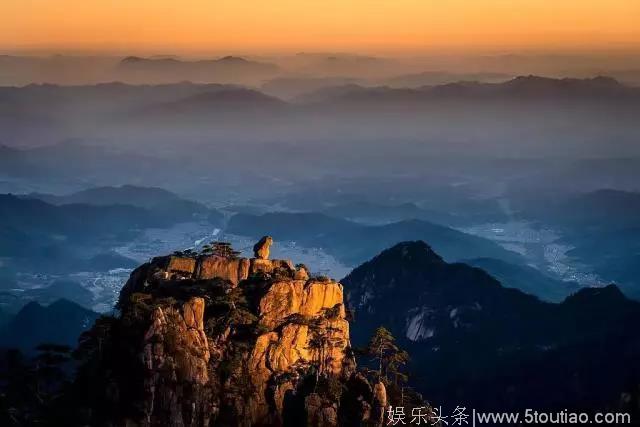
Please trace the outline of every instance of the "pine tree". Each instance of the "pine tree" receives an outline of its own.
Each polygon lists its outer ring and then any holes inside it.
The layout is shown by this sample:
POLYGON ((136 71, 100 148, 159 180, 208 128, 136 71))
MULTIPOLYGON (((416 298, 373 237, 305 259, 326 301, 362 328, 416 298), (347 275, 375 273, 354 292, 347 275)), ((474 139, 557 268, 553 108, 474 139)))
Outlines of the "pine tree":
POLYGON ((378 363, 377 377, 389 385, 389 375, 393 376, 394 384, 407 381, 407 375, 401 372, 401 368, 408 363, 409 359, 408 353, 396 346, 395 339, 389 330, 381 326, 376 329, 367 346, 364 350, 364 354, 369 356, 378 363))
POLYGON ((210 245, 212 255, 220 256, 221 257, 235 259, 240 255, 240 252, 234 250, 229 242, 222 242, 212 241, 210 245))

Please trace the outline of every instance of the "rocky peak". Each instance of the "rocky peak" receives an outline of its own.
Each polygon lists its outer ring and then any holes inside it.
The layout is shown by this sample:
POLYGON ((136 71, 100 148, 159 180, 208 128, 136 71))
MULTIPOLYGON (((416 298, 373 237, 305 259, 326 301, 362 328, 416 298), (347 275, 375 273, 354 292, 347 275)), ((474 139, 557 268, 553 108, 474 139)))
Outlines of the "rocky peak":
POLYGON ((385 250, 368 262, 359 267, 355 271, 359 269, 363 270, 373 265, 400 264, 407 266, 417 266, 421 268, 431 265, 440 266, 446 264, 441 256, 434 252, 430 246, 423 241, 406 241, 398 244, 390 248, 385 250))
POLYGON ((583 288, 565 299, 565 305, 569 307, 576 306, 582 309, 587 307, 591 310, 605 311, 615 309, 620 310, 635 306, 636 304, 627 298, 616 285, 612 284, 602 287, 589 287, 583 288))
POLYGON ((345 315, 342 285, 330 279, 310 277, 303 266, 295 267, 290 260, 268 260, 271 237, 265 237, 255 247, 256 258, 242 258, 229 248, 208 255, 186 253, 157 257, 135 270, 121 292, 119 306, 121 313, 100 343, 101 348, 111 349, 115 353, 100 355, 100 375, 106 378, 101 404, 109 407, 105 415, 115 424, 197 426, 220 425, 338 425, 340 418, 364 420, 372 415, 369 408, 375 399, 373 389, 364 378, 355 377, 355 361, 350 348, 349 324, 345 315))
POLYGON ((229 253, 198 254, 188 252, 156 257, 151 262, 140 267, 133 274, 134 280, 130 280, 123 290, 126 297, 132 291, 131 287, 138 283, 138 272, 143 271, 150 274, 157 280, 163 281, 182 280, 203 280, 220 279, 228 281, 234 286, 246 279, 259 273, 271 275, 278 274, 293 278, 299 272, 290 260, 269 260, 269 247, 272 241, 271 237, 266 236, 255 245, 254 250, 256 257, 251 259, 239 257, 228 248, 229 253))

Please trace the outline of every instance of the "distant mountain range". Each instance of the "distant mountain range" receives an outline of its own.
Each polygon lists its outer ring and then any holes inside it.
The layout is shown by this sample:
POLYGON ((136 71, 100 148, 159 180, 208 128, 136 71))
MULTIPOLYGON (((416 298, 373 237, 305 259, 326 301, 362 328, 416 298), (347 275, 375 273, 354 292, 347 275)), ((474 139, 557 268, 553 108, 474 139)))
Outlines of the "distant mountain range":
POLYGON ((634 328, 627 327, 640 321, 640 304, 626 299, 615 286, 582 289, 559 304, 545 303, 518 290, 506 288, 483 270, 466 265, 447 263, 426 244, 418 241, 398 244, 363 264, 342 280, 354 317, 352 335, 353 345, 363 345, 376 327, 382 325, 389 328, 411 355, 414 383, 423 391, 427 390, 432 401, 447 407, 461 403, 476 408, 508 410, 534 406, 549 409, 590 409, 616 404, 623 393, 638 386, 628 382, 640 373, 633 360, 640 355, 640 340, 634 328))
MULTIPOLYGON (((582 102, 593 101, 597 99, 622 102, 637 102, 640 98, 640 88, 626 86, 611 78, 601 77, 586 79, 565 78, 557 79, 534 76, 521 76, 503 82, 491 83, 464 81, 444 84, 426 85, 415 88, 394 88, 387 86, 364 86, 356 84, 336 85, 331 83, 341 81, 334 79, 321 79, 314 82, 325 82, 318 89, 309 91, 296 98, 299 103, 317 103, 372 102, 379 106, 389 103, 406 103, 410 105, 420 102, 451 100, 461 99, 467 101, 479 100, 484 101, 493 99, 503 101, 513 98, 522 102, 547 99, 568 102, 572 100, 582 102)), ((110 108, 123 110, 135 104, 139 106, 161 105, 194 97, 194 102, 202 101, 202 107, 206 109, 210 97, 221 103, 254 102, 258 99, 271 99, 267 97, 258 98, 258 91, 236 85, 179 83, 156 85, 130 85, 117 83, 88 86, 31 85, 23 87, 0 87, 0 112, 3 107, 19 107, 38 111, 45 106, 37 101, 49 100, 51 106, 64 101, 66 110, 89 104, 94 112, 97 105, 106 111, 110 108)), ((306 80, 299 80, 303 86, 306 80)), ((157 60, 149 60, 153 64, 157 60)))
POLYGON ((32 302, 25 306, 5 324, 0 333, 0 348, 17 348, 28 353, 33 352, 38 344, 55 344, 66 345, 72 348, 76 347, 79 335, 85 330, 91 328, 99 315, 76 304, 67 300, 61 299, 47 306, 32 302))
POLYGON ((233 53, 223 57, 191 59, 170 52, 160 55, 127 57, 102 55, 89 56, 77 55, 0 55, 0 85, 16 86, 42 82, 69 85, 77 85, 118 80, 137 81, 141 78, 142 70, 150 69, 147 83, 152 83, 161 76, 163 81, 175 82, 193 79, 206 82, 222 82, 230 70, 238 71, 235 83, 251 76, 254 82, 268 73, 284 78, 304 76, 314 78, 348 78, 365 79, 373 82, 394 81, 409 85, 434 80, 440 83, 464 80, 487 81, 499 76, 512 76, 531 73, 549 76, 579 76, 610 75, 629 84, 638 84, 640 80, 640 63, 630 54, 609 54, 569 55, 555 54, 453 55, 449 54, 399 58, 339 52, 303 52, 290 55, 260 56, 243 57, 233 53))
POLYGON ((441 71, 427 71, 423 72, 397 76, 390 78, 384 79, 378 83, 383 86, 388 86, 396 88, 417 88, 427 86, 442 85, 457 82, 470 82, 493 83, 500 83, 511 79, 514 77, 508 74, 487 72, 481 73, 456 73, 441 71))
POLYGON ((0 195, 0 210, 3 220, 0 226, 0 255, 7 258, 5 265, 21 271, 51 272, 86 271, 101 271, 130 266, 131 260, 113 253, 111 248, 137 237, 144 229, 169 227, 180 222, 199 220, 209 222, 213 225, 219 225, 223 215, 215 210, 211 210, 200 204, 182 199, 171 193, 155 188, 148 189, 140 187, 123 186, 96 188, 64 196, 40 195, 24 196, 0 195), (57 204, 51 204, 32 197, 39 197, 57 204))
POLYGON ((411 149, 444 154, 498 152, 525 154, 554 151, 560 143, 567 151, 579 145, 582 151, 603 153, 602 140, 612 140, 605 149, 613 155, 635 151, 635 146, 628 142, 636 136, 635 117, 640 109, 640 89, 625 86, 610 78, 576 79, 555 79, 527 76, 500 83, 460 83, 412 88, 373 87, 353 85, 321 88, 286 102, 253 89, 231 85, 210 85, 180 84, 130 86, 117 83, 82 87, 66 87, 47 85, 32 85, 21 88, 0 88, 0 139, 12 145, 53 143, 72 135, 84 135, 130 142, 129 147, 146 145, 150 154, 162 139, 170 150, 179 138, 193 150, 208 146, 202 140, 254 142, 278 141, 286 145, 309 141, 327 143, 321 135, 331 135, 330 140, 366 140, 431 141, 411 149), (479 127, 487 130, 479 134, 479 127))
POLYGON ((409 220, 377 226, 368 226, 316 213, 268 213, 261 215, 238 214, 231 217, 226 229, 228 233, 246 235, 258 238, 266 234, 272 235, 277 240, 295 241, 299 245, 310 248, 320 247, 347 265, 356 265, 364 261, 390 245, 412 238, 418 238, 430 241, 447 260, 457 260, 482 256, 494 257, 509 262, 520 262, 521 258, 518 254, 506 250, 495 243, 485 239, 460 232, 447 227, 420 220, 409 220))
POLYGON ((149 83, 170 83, 178 81, 232 83, 253 83, 276 75, 279 71, 279 67, 272 63, 259 62, 235 56, 228 56, 217 59, 189 61, 172 58, 143 58, 134 56, 125 58, 119 63, 116 75, 128 82, 149 83))
POLYGON ((97 187, 65 195, 56 195, 36 193, 27 194, 24 198, 38 199, 54 205, 83 204, 98 206, 119 205, 127 205, 152 210, 154 214, 162 214, 168 216, 175 216, 176 220, 188 220, 198 215, 211 215, 212 220, 217 214, 218 221, 222 218, 220 214, 199 203, 184 199, 171 192, 164 189, 153 187, 143 187, 131 185, 123 185, 121 186, 111 186, 97 187))
POLYGON ((186 98, 159 105, 155 105, 141 109, 133 115, 132 119, 157 119, 162 116, 173 119, 190 120, 200 118, 214 118, 219 120, 221 116, 249 114, 267 117, 275 113, 286 111, 287 103, 279 99, 251 89, 231 87, 223 87, 218 90, 200 93, 186 98))
MULTIPOLYGON (((20 293, 19 297, 24 301, 34 301, 42 305, 49 305, 54 303, 58 300, 63 299, 78 305, 87 309, 91 308, 93 301, 93 294, 87 289, 80 284, 71 280, 60 279, 54 281, 49 285, 44 287, 24 290, 20 293)), ((15 303, 10 308, 15 311, 15 303)))
POLYGON ((385 204, 360 200, 351 202, 338 203, 321 211, 325 214, 334 217, 348 219, 356 222, 374 225, 417 219, 453 227, 471 224, 507 221, 506 215, 499 210, 499 205, 492 206, 491 201, 471 200, 463 200, 458 199, 459 208, 455 209, 440 198, 438 202, 427 208, 423 208, 414 203, 409 202, 394 204, 385 204), (467 206, 463 206, 466 202, 467 206))
MULTIPOLYGON (((44 306, 48 306, 59 300, 66 300, 91 311, 96 304, 93 292, 78 282, 70 279, 60 278, 47 282, 44 278, 45 286, 37 287, 22 287, 17 283, 7 283, 4 278, 0 278, 0 309, 8 320, 14 316, 27 305, 31 303, 37 303, 44 306)), ((135 261, 122 257, 122 259, 112 261, 116 268, 133 268, 137 265, 135 261)), ((97 270, 94 266, 76 261, 77 263, 73 268, 86 271, 97 270)), ((46 269, 42 269, 40 274, 46 273, 46 269)), ((107 271, 105 267, 100 271, 107 271)))
POLYGON ((606 77, 598 77, 590 79, 556 79, 533 76, 522 76, 503 82, 497 83, 461 82, 415 88, 366 87, 355 85, 320 89, 314 93, 304 95, 298 100, 319 104, 346 105, 353 104, 366 104, 370 107, 383 107, 387 105, 399 105, 412 106, 447 101, 497 101, 501 102, 516 101, 522 103, 534 101, 550 101, 567 103, 600 101, 624 103, 630 102, 637 106, 640 101, 640 88, 632 88, 621 84, 614 79, 606 77))
POLYGON ((330 87, 342 86, 350 84, 365 84, 362 79, 343 77, 279 77, 263 83, 259 89, 266 94, 278 97, 285 100, 292 100, 302 95, 309 93, 314 92, 323 88, 330 87))

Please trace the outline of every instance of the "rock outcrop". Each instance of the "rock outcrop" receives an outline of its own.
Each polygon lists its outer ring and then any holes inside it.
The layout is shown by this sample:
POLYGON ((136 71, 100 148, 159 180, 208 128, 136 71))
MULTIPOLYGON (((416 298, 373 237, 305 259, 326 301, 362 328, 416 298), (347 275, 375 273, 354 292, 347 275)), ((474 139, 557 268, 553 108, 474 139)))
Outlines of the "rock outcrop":
POLYGON ((283 269, 289 272, 308 277, 306 270, 300 269, 296 270, 290 260, 269 260, 269 247, 273 240, 267 236, 255 245, 254 250, 259 256, 251 259, 239 257, 232 257, 213 254, 201 254, 196 256, 176 255, 163 256, 154 258, 148 266, 154 269, 154 273, 160 278, 166 280, 182 280, 187 279, 206 280, 219 278, 230 282, 234 285, 258 273, 270 274, 283 269))
POLYGON ((206 255, 158 257, 135 270, 121 293, 118 306, 122 312, 99 342, 98 372, 104 383, 92 387, 106 390, 97 405, 109 407, 104 412, 112 425, 171 426, 245 426, 264 425, 319 426, 358 425, 369 416, 374 389, 363 378, 355 379, 355 361, 350 349, 349 324, 345 314, 342 284, 325 278, 311 278, 302 266, 295 268, 290 261, 267 260, 270 238, 259 248, 263 257, 251 259, 206 255))
POLYGON ((254 257, 258 259, 268 259, 270 254, 270 247, 273 243, 273 239, 269 236, 264 236, 255 244, 253 249, 254 253, 254 257))
POLYGON ((230 259, 213 255, 201 257, 197 260, 197 267, 194 278, 201 280, 220 278, 227 280, 236 286, 240 281, 244 280, 249 276, 250 266, 250 261, 245 258, 240 258, 230 259))
POLYGON ((162 424, 164 418, 187 421, 191 425, 208 425, 215 411, 206 399, 211 395, 205 391, 210 379, 209 374, 210 349, 208 339, 205 333, 203 319, 205 304, 202 298, 193 297, 178 307, 169 306, 164 308, 159 306, 154 309, 151 316, 151 324, 144 335, 142 359, 144 367, 144 381, 143 386, 145 395, 144 404, 145 418, 149 424, 162 424), (197 411, 191 412, 188 408, 184 408, 184 401, 195 400, 197 411), (158 401, 164 408, 162 416, 158 414, 158 401), (175 387, 177 378, 185 387, 175 387))

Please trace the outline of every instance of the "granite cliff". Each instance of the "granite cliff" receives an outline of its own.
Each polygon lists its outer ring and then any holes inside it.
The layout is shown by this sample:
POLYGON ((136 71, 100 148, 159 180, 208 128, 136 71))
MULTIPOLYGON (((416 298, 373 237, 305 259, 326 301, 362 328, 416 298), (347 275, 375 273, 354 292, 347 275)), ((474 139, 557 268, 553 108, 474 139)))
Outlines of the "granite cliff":
POLYGON ((373 384, 357 369, 350 345, 349 324, 345 313, 342 284, 324 277, 310 277, 304 266, 295 266, 288 260, 268 260, 271 238, 264 238, 254 248, 255 258, 242 258, 225 246, 223 253, 180 253, 156 258, 134 270, 121 292, 119 302, 120 316, 100 320, 81 340, 79 352, 85 357, 75 386, 91 391, 85 395, 88 420, 99 420, 100 425, 125 426, 222 426, 286 425, 296 426, 379 425, 387 402, 383 383, 373 384))

